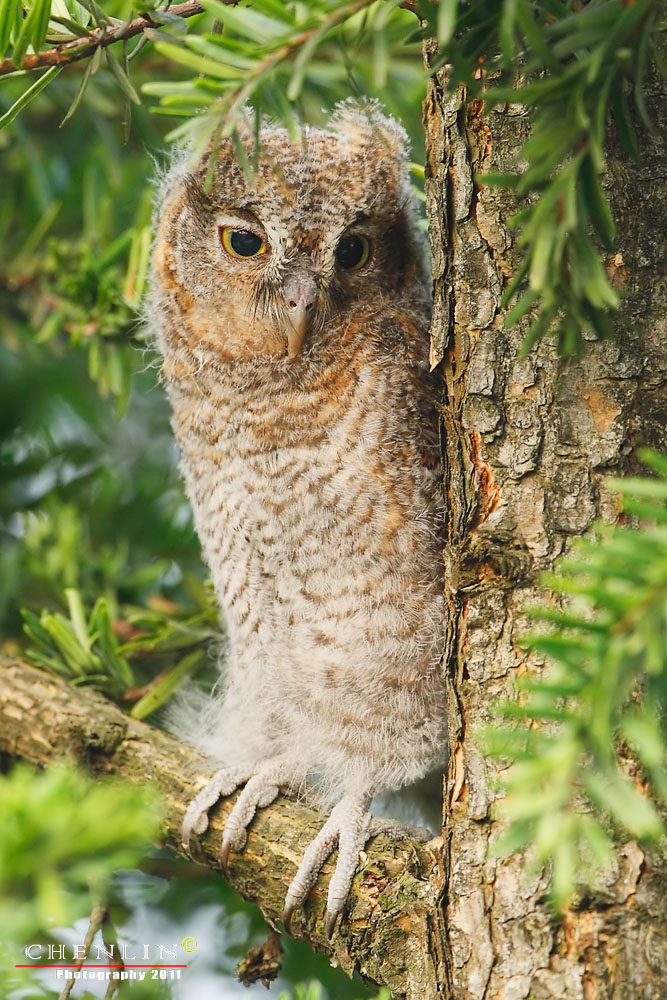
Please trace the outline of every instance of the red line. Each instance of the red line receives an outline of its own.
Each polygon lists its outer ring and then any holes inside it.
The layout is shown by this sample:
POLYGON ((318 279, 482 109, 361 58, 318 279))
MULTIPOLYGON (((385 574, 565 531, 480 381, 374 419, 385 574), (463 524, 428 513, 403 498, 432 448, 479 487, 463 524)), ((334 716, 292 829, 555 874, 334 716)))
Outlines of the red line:
POLYGON ((108 965, 85 964, 81 965, 75 963, 71 964, 45 964, 15 965, 16 968, 91 968, 95 969, 112 968, 187 968, 187 965, 166 965, 162 964, 142 965, 136 964, 108 965))

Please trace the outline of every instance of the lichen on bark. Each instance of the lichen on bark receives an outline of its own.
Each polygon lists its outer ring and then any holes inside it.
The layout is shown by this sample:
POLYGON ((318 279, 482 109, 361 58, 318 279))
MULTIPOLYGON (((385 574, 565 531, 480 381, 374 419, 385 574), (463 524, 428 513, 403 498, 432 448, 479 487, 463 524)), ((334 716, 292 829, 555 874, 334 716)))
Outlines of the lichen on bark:
MULTIPOLYGON (((596 895, 580 900, 558 921, 544 904, 548 873, 527 877, 522 855, 496 861, 488 849, 499 827, 492 808, 501 765, 482 756, 475 738, 499 699, 513 699, 515 678, 544 668, 519 647, 518 637, 529 630, 523 609, 546 598, 537 578, 598 518, 615 520, 619 505, 603 484, 605 475, 637 471, 636 448, 647 443, 665 450, 667 420, 667 268, 667 149, 658 137, 647 137, 643 162, 630 164, 610 140, 608 178, 619 230, 618 249, 605 260, 613 282, 624 294, 614 342, 589 342, 583 358, 559 359, 549 337, 526 357, 517 357, 528 321, 506 328, 499 299, 519 260, 515 232, 507 224, 517 206, 510 190, 484 185, 483 173, 520 170, 519 151, 530 130, 526 110, 514 104, 484 112, 481 102, 449 87, 444 69, 431 79, 425 109, 427 148, 427 206, 433 255, 435 297, 430 360, 441 365, 444 379, 443 457, 449 540, 446 556, 456 644, 444 661, 452 682, 444 838, 447 887, 444 920, 445 992, 452 997, 564 1000, 619 997, 656 1000, 663 995, 667 952, 667 921, 660 901, 667 893, 667 865, 631 843, 620 846, 617 866, 596 895)), ((660 135, 667 123, 666 85, 654 78, 653 107, 660 135)))

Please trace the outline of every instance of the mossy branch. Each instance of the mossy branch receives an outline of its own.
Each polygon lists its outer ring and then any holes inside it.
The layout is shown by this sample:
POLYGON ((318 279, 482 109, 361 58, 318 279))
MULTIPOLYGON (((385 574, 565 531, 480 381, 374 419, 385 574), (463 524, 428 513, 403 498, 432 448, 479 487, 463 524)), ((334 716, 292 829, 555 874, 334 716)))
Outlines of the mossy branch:
MULTIPOLYGON (((87 689, 75 688, 54 675, 7 656, 0 656, 0 749, 45 767, 66 756, 98 775, 113 774, 133 783, 151 782, 161 790, 166 806, 163 834, 165 844, 182 855, 179 833, 186 805, 212 773, 210 761, 170 735, 126 715, 112 703, 87 689)), ((389 987, 395 1000, 434 1000, 441 995, 438 970, 443 917, 439 902, 444 885, 438 841, 425 845, 376 837, 369 843, 338 930, 331 942, 327 940, 324 920, 327 884, 335 866, 332 856, 306 904, 293 918, 292 932, 329 957, 350 974, 356 969, 375 983, 389 987)), ((272 927, 279 920, 286 891, 306 846, 323 823, 317 810, 282 796, 271 806, 260 811, 251 826, 246 850, 231 856, 227 880, 244 898, 257 903, 272 927)), ((214 811, 211 826, 201 840, 200 863, 218 872, 222 828, 235 800, 233 794, 214 811)))

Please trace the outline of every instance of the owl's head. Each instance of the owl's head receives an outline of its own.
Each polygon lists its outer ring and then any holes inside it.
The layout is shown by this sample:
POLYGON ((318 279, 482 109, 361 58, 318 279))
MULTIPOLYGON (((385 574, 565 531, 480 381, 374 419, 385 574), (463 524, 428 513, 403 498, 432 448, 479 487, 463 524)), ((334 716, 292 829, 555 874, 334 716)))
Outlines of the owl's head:
MULTIPOLYGON (((260 130, 259 158, 251 178, 243 168, 231 139, 205 154, 195 167, 175 166, 166 177, 154 254, 154 301, 178 335, 221 358, 254 358, 260 356, 291 360, 332 350, 380 308, 401 310, 402 319, 422 326, 430 297, 430 284, 409 176, 407 136, 401 126, 372 103, 363 107, 346 102, 337 107, 326 129, 305 127, 298 142, 291 142, 285 129, 266 124, 260 130)), ((254 136, 249 122, 238 129, 246 158, 253 159, 254 136)))

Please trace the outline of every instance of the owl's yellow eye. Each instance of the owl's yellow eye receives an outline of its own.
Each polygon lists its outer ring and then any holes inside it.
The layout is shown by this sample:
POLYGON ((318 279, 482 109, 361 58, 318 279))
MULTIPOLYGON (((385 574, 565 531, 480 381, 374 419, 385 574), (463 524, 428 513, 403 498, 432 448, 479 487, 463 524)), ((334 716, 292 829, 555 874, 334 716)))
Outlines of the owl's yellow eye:
POLYGON ((370 255, 370 243, 366 236, 359 234, 345 236, 341 239, 336 249, 336 260, 339 266, 346 270, 358 270, 366 264, 370 255))
POLYGON ((267 252, 265 241, 255 233, 248 230, 226 226, 219 229, 220 238, 223 248, 233 257, 239 259, 247 259, 257 257, 267 252))

